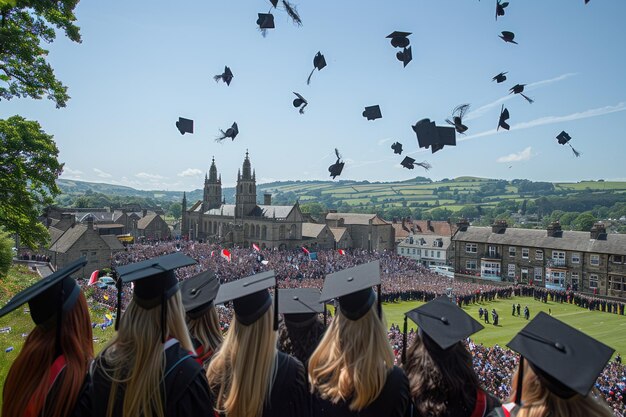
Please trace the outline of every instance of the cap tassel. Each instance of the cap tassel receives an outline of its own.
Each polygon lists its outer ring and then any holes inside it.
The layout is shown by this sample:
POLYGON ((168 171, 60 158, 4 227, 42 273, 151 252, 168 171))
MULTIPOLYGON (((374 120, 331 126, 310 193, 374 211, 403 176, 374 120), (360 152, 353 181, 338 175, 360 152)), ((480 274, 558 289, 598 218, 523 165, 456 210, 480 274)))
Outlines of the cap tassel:
POLYGON ((428 171, 431 167, 432 169, 432 165, 427 162, 428 161, 425 161, 421 162, 417 162, 414 164, 423 167, 424 169, 428 171))
POLYGON ((121 277, 117 276, 116 286, 117 290, 117 298, 116 317, 115 328, 116 332, 119 328, 119 325, 121 317, 122 292, 122 282, 121 277))
POLYGON ((57 313, 56 334, 55 346, 56 352, 56 357, 62 354, 61 340, 62 332, 62 323, 63 309, 63 305, 65 301, 65 292, 63 288, 61 290, 61 298, 62 302, 59 304, 57 313))
POLYGON ((382 320, 382 308, 381 289, 381 285, 380 283, 377 287, 377 304, 378 315, 382 320))
POLYGON ((274 295, 274 321, 273 325, 274 331, 278 331, 278 317, 279 313, 278 304, 278 285, 275 286, 274 295))
POLYGON ((575 149, 575 148, 570 145, 572 144, 568 145, 570 146, 573 152, 576 157, 580 157, 581 153, 575 149))
POLYGON ((304 114, 304 108, 309 104, 306 102, 300 107, 299 112, 300 114, 304 114))
POLYGON ((324 327, 328 326, 327 325, 327 320, 328 312, 327 307, 325 302, 324 305, 324 311, 323 315, 324 323, 324 327))
POLYGON ((302 22, 300 17, 296 10, 295 6, 291 5, 288 1, 284 0, 282 2, 285 9, 285 10, 290 17, 298 26, 302 26, 302 22))
POLYGON ((218 81, 223 79, 223 75, 221 73, 220 75, 216 75, 212 78, 217 82, 220 82, 218 81))
POLYGON ((524 360, 523 356, 520 356, 520 361, 518 369, 517 388, 516 386, 515 402, 517 405, 521 405, 522 388, 523 378, 523 374, 524 360))
POLYGON ((317 67, 314 67, 307 79, 307 85, 309 85, 311 80, 311 78, 316 68, 317 67))
POLYGON ((167 299, 165 293, 162 294, 162 299, 161 304, 162 302, 161 323, 162 343, 165 343, 167 338, 166 331, 167 308, 167 299))
POLYGON ((525 98, 528 102, 532 104, 533 102, 534 104, 534 100, 533 100, 524 94, 522 93, 520 93, 521 96, 525 98))
POLYGON ((407 317, 406 314, 404 318, 403 333, 403 342, 401 358, 402 364, 403 366, 406 362, 406 358, 407 332, 407 317))

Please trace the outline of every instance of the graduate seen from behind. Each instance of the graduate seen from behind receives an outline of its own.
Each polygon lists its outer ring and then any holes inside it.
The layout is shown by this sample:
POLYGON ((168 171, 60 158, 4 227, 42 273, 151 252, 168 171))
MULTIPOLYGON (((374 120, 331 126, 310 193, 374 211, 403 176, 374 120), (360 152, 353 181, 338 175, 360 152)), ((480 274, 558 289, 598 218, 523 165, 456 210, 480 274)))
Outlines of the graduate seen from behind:
POLYGON ((186 325, 181 297, 174 269, 194 264, 194 260, 180 253, 167 255, 118 268, 118 332, 95 360, 92 385, 93 417, 137 417, 212 416, 212 402, 202 367, 196 362, 192 344, 186 325), (122 316, 120 310, 122 283, 134 283, 133 297, 122 316))
POLYGON ((212 356, 217 350, 223 339, 218 315, 213 302, 219 289, 219 281, 215 275, 209 271, 205 271, 182 282, 180 286, 184 308, 185 308, 187 324, 196 355, 196 361, 205 368, 208 364, 212 356))
POLYGON ((399 368, 394 366, 394 355, 388 340, 379 297, 378 302, 372 286, 378 286, 380 292, 380 261, 375 261, 328 275, 325 279, 320 301, 324 302, 333 299, 337 299, 339 306, 334 318, 317 348, 313 353, 308 364, 310 385, 313 396, 313 413, 317 416, 334 416, 387 417, 404 416, 409 403, 409 384, 404 372, 399 368))
POLYGON ((472 356, 463 343, 466 338, 480 330, 485 328, 444 295, 406 313, 404 324, 404 338, 402 358, 405 371, 410 383, 413 409, 410 415, 417 417, 483 417, 500 405, 500 401, 488 394, 480 387, 478 378, 473 368, 472 356), (407 317, 419 326, 419 331, 415 341, 406 354, 407 317))
POLYGON ((268 288, 277 286, 274 271, 268 271, 221 285, 215 300, 216 305, 232 300, 235 314, 222 344, 209 363, 207 371, 207 377, 212 395, 216 400, 215 410, 222 416, 231 417, 292 417, 309 416, 310 397, 307 390, 305 372, 302 363, 296 359, 277 350, 277 335, 278 301, 274 299, 274 309, 268 288))
POLYGON ((520 364, 512 379, 512 403, 507 404, 492 415, 526 417, 612 417, 613 413, 594 386, 596 380, 615 350, 541 311, 506 345, 520 354, 520 364))
POLYGON ((90 362, 93 356, 92 331, 88 308, 84 295, 71 275, 87 264, 87 260, 83 257, 64 268, 44 278, 16 295, 0 311, 0 318, 28 302, 31 316, 36 326, 28 335, 21 350, 10 369, 4 384, 2 411, 2 417, 58 417, 90 415, 88 391, 88 371, 90 362))

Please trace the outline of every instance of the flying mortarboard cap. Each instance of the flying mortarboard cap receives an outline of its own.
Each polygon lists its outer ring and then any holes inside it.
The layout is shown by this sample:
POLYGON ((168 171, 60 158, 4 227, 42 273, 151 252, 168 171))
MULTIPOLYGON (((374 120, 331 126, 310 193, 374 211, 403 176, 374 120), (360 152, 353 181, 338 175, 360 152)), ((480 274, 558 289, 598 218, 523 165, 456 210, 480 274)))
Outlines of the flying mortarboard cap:
POLYGON ((514 33, 509 31, 503 31, 502 30, 501 35, 498 36, 503 40, 508 43, 510 43, 519 44, 513 40, 515 36, 514 33))
POLYGON ((498 16, 504 16, 505 14, 505 8, 508 7, 509 3, 507 2, 500 2, 500 0, 496 0, 496 13, 495 17, 497 21, 498 16))
POLYGON ((391 44, 393 47, 400 48, 406 48, 410 43, 410 39, 409 41, 408 36, 412 34, 410 32, 394 31, 394 32, 387 36, 386 38, 390 38, 391 40, 391 44))
POLYGON ((293 100, 293 106, 296 107, 300 107, 299 111, 300 115, 304 113, 304 109, 308 104, 308 102, 303 96, 296 92, 293 93, 297 96, 297 98, 293 100))
POLYGON ((454 127, 436 126, 434 121, 433 123, 428 119, 422 119, 413 126, 412 127, 417 137, 419 146, 423 148, 428 148, 430 145, 432 153, 434 153, 441 149, 446 145, 452 146, 456 146, 456 132, 454 127))
POLYGON ((324 55, 319 50, 313 59, 313 63, 314 67, 307 79, 307 85, 310 84, 310 81, 313 74, 316 68, 319 71, 323 69, 327 65, 325 59, 324 55))
POLYGON ((328 169, 329 173, 330 171, 330 176, 334 179, 336 176, 340 176, 344 167, 344 162, 336 162, 335 164, 331 165, 328 169))
POLYGON ((269 293, 268 288, 276 286, 276 278, 273 270, 257 274, 221 285, 214 301, 216 305, 232 301, 236 317, 243 325, 250 325, 257 321, 269 309, 272 304, 272 299, 269 293))
POLYGON ((510 117, 508 109, 504 108, 504 105, 502 105, 499 121, 498 125, 497 130, 501 127, 506 130, 510 130, 510 125, 506 122, 510 117))
POLYGON ((414 168, 415 159, 414 159, 410 157, 406 156, 402 162, 401 161, 401 165, 405 168, 413 170, 414 168))
POLYGON ((571 137, 567 132, 563 131, 556 137, 557 139, 559 144, 564 145, 568 143, 571 139, 571 137))
POLYGON ((271 29, 275 28, 274 20, 274 16, 270 13, 258 13, 258 18, 256 22, 259 27, 259 29, 271 29))
MULTIPOLYGON (((380 286, 381 282, 380 271, 380 261, 377 260, 340 271, 326 276, 322 290, 320 301, 324 302, 334 299, 338 299, 341 313, 351 320, 358 320, 368 312, 375 301, 376 297, 372 288, 374 286, 380 286)), ((379 298, 379 315, 380 313, 380 296, 379 298)))
POLYGON ((228 66, 225 66, 224 72, 221 74, 214 76, 214 79, 217 83, 220 79, 222 80, 229 86, 234 76, 231 70, 228 66))
POLYGON ((505 81, 507 78, 506 76, 507 72, 501 72, 492 78, 492 81, 496 81, 497 83, 501 83, 505 81))
POLYGON ((375 120, 383 117, 382 116, 382 115, 379 105, 374 105, 376 106, 371 106, 365 107, 365 109, 362 114, 363 116, 367 118, 367 120, 375 120))
MULTIPOLYGON (((613 349, 585 334, 541 311, 506 345, 529 361, 531 366, 548 389, 556 395, 563 398, 568 398, 577 393, 583 396, 587 395, 613 353, 613 349)), ((518 381, 518 390, 522 386, 518 381)))
POLYGON ((219 281, 213 272, 209 271, 204 271, 182 282, 180 286, 183 304, 187 315, 191 318, 197 318, 201 316, 211 307, 219 289, 220 285, 219 281))
POLYGON ((176 122, 176 126, 181 134, 189 133, 193 134, 193 120, 180 117, 179 116, 179 120, 176 122))
POLYGON ((305 321, 318 314, 324 312, 325 304, 319 301, 320 297, 320 290, 313 288, 298 288, 294 289, 279 289, 279 305, 278 309, 285 317, 285 321, 292 321, 296 322, 305 321))
POLYGON ((80 292, 80 289, 75 280, 71 275, 87 264, 87 260, 84 256, 63 268, 41 279, 34 284, 15 295, 0 311, 0 318, 18 308, 25 303, 29 303, 30 314, 35 324, 40 325, 57 314, 60 308, 65 312, 69 311, 75 304, 80 292))
POLYGON ((402 154, 403 148, 402 149, 402 144, 398 142, 396 142, 391 145, 391 149, 395 150, 394 151, 394 154, 402 154))
POLYGON ((408 48, 404 48, 403 51, 401 51, 397 52, 396 56, 399 61, 403 62, 403 66, 406 67, 412 60, 412 48, 409 46, 408 48))

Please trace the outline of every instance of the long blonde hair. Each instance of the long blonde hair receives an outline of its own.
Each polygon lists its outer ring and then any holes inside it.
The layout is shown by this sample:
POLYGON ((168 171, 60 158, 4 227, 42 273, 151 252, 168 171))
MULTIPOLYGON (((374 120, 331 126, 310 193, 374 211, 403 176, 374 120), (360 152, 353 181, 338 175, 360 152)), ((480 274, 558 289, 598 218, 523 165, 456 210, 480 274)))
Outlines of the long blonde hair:
POLYGON ((191 336, 199 341, 204 348, 204 352, 210 351, 215 352, 221 344, 223 340, 223 336, 221 332, 218 315, 214 306, 212 306, 198 318, 191 318, 187 315, 187 325, 191 336))
POLYGON ((265 403, 269 398, 277 369, 277 335, 273 328, 273 309, 269 308, 265 314, 255 322, 248 326, 241 324, 235 316, 221 346, 210 362, 207 371, 207 377, 210 387, 216 398, 216 410, 221 413, 225 413, 228 417, 257 417, 261 415, 265 403))
MULTIPOLYGON (((520 407, 516 417, 613 417, 613 414, 605 402, 601 399, 600 394, 595 388, 587 396, 583 396, 576 394, 572 397, 568 399, 561 398, 550 391, 545 387, 540 379, 528 364, 528 362, 524 360, 524 372, 522 386, 522 407, 520 407)), ((518 369, 513 376, 511 392, 516 393, 517 383, 518 369)), ((514 401, 513 397, 510 401, 514 401)))
MULTIPOLYGON (((165 417, 164 401, 161 394, 161 383, 163 378, 166 360, 162 342, 161 321, 162 306, 158 306, 148 310, 142 308, 132 299, 121 319, 118 332, 100 355, 98 363, 104 373, 112 382, 107 409, 107 416, 112 417, 115 407, 116 394, 120 385, 126 386, 122 411, 122 416, 150 416, 165 417), (100 359, 104 359, 106 367, 100 359)), ((167 302, 167 313, 165 334, 178 340, 183 349, 193 352, 193 346, 186 326, 180 292, 178 290, 167 302)))
POLYGON ((335 403, 350 399, 349 409, 353 411, 360 411, 376 400, 384 387, 389 370, 393 367, 394 359, 393 352, 387 338, 384 321, 379 318, 376 309, 372 307, 364 316, 355 321, 348 319, 339 311, 329 327, 317 348, 313 353, 309 361, 309 377, 312 392, 317 391, 321 397, 335 403))

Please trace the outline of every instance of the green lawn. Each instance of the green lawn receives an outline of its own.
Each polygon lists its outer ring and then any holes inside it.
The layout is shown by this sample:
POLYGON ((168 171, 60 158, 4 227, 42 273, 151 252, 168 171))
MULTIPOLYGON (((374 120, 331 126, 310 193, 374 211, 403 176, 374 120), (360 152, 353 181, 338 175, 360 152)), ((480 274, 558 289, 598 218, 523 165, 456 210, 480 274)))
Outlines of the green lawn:
MULTIPOLYGON (((626 316, 622 316, 598 311, 589 311, 571 304, 564 304, 550 302, 546 303, 539 302, 530 297, 515 297, 509 300, 499 300, 494 302, 472 305, 463 309, 478 321, 478 307, 491 309, 495 308, 499 315, 499 326, 495 327, 491 324, 486 324, 485 329, 479 332, 472 337, 475 341, 487 345, 505 345, 527 322, 525 318, 511 315, 511 305, 515 302, 521 305, 522 315, 524 306, 528 305, 531 315, 531 320, 540 310, 548 313, 548 309, 552 309, 552 315, 568 324, 614 348, 618 352, 626 353, 626 316)), ((385 303, 383 307, 389 327, 393 323, 403 325, 403 313, 422 304, 421 302, 404 302, 396 304, 385 303)), ((409 319, 409 327, 415 327, 414 323, 409 319)))

